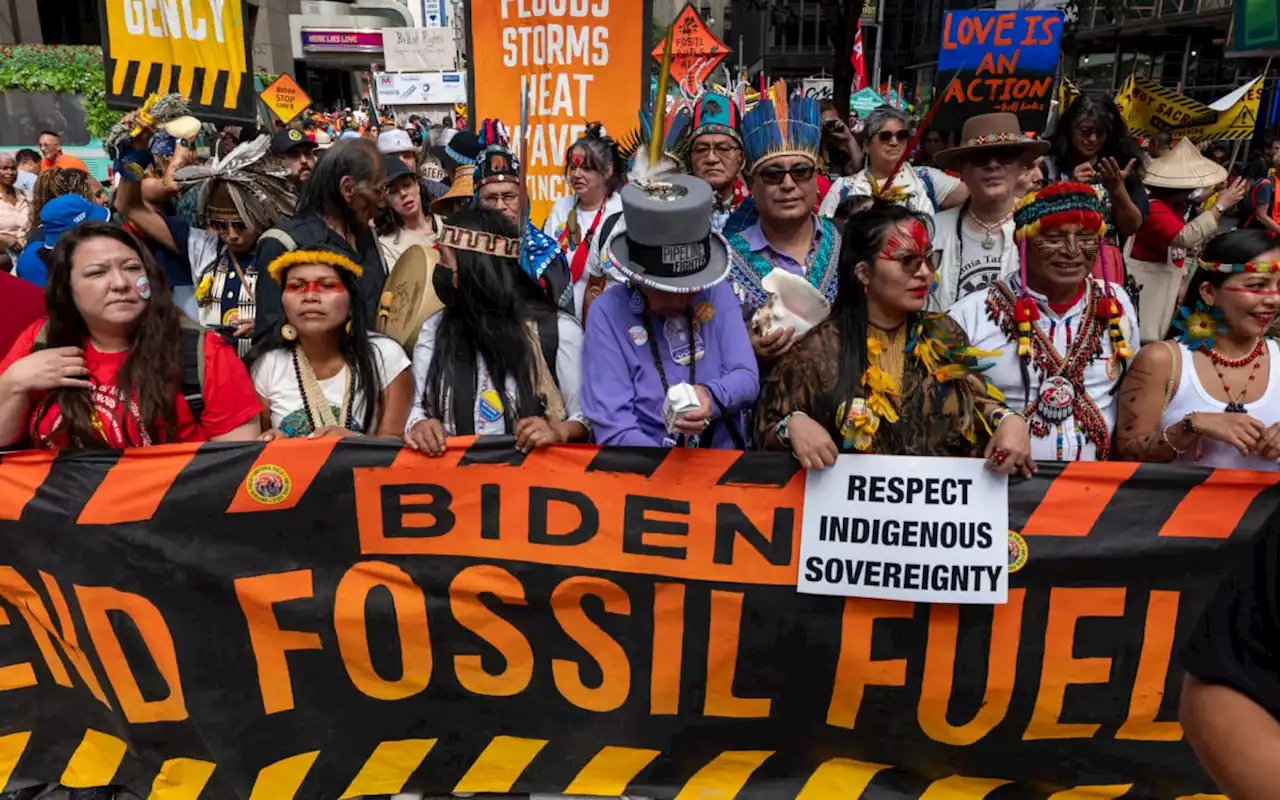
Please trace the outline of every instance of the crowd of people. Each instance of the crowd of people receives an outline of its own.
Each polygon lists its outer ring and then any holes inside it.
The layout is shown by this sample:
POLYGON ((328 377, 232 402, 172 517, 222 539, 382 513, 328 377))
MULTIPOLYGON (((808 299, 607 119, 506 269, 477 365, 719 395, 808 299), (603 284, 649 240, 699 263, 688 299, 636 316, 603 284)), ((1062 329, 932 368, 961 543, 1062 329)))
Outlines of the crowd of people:
POLYGON ((975 115, 946 147, 923 147, 910 118, 885 105, 854 125, 778 83, 749 110, 728 94, 705 93, 689 113, 623 145, 594 123, 563 154, 570 194, 554 204, 542 227, 530 221, 517 156, 502 121, 485 120, 476 133, 396 127, 326 138, 314 121, 247 137, 204 158, 157 116, 164 102, 127 116, 114 147, 116 184, 109 192, 59 152, 56 134, 41 135, 38 173, 25 172, 22 154, 0 157, 0 242, 6 253, 5 359, 0 365, 0 446, 130 448, 171 441, 367 435, 394 437, 435 456, 457 435, 506 434, 523 450, 557 443, 790 450, 805 468, 829 467, 840 452, 980 456, 999 472, 1031 475, 1038 461, 1123 459, 1276 469, 1280 454, 1280 417, 1267 332, 1279 311, 1269 172, 1250 185, 1188 142, 1155 142, 1162 155, 1143 155, 1111 102, 1085 96, 1066 109, 1048 138, 1029 137, 1011 114, 975 115), (410 255, 425 260, 434 312, 399 341, 379 332, 389 275, 410 255), (1221 232, 1248 185, 1256 205, 1239 230, 1221 232), (37 175, 29 193, 16 183, 23 173, 37 175))

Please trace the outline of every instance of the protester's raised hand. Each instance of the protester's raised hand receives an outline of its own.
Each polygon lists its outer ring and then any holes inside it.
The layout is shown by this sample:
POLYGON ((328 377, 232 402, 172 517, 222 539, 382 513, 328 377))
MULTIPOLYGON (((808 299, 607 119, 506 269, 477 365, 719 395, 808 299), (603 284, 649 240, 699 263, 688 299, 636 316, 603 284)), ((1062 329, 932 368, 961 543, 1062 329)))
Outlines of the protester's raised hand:
POLYGON ((86 376, 90 375, 83 356, 84 351, 78 347, 44 348, 13 363, 4 374, 5 381, 18 390, 28 392, 52 390, 58 388, 76 388, 89 389, 92 385, 86 376))
POLYGON ((442 456, 446 450, 446 435, 441 421, 436 419, 426 419, 416 423, 405 438, 406 444, 412 449, 421 451, 432 457, 442 456))
POLYGON ((1098 173, 1092 164, 1085 162, 1077 165, 1073 170, 1072 176, 1076 182, 1087 184, 1093 184, 1098 178, 1098 173))
POLYGON ((793 454, 804 469, 821 469, 833 466, 838 455, 838 449, 827 431, 818 423, 805 414, 795 414, 788 420, 787 427, 793 454))
POLYGON ((1126 166, 1121 168, 1115 158, 1109 157, 1098 160, 1097 165, 1097 175, 1109 193, 1115 194, 1121 191, 1135 163, 1135 159, 1130 159, 1126 166))
POLYGON ((1244 198, 1248 190, 1248 187, 1243 177, 1238 177, 1230 183, 1219 193, 1216 204, 1224 209, 1230 209, 1240 203, 1244 198))

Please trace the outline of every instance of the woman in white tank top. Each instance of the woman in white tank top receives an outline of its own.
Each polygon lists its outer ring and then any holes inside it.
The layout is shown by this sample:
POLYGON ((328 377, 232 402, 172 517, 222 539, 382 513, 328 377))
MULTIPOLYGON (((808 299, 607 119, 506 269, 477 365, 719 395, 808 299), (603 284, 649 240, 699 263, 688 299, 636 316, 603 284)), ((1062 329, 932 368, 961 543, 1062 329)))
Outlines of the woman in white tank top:
POLYGON ((1207 243, 1169 335, 1176 340, 1143 346, 1121 386, 1115 453, 1117 459, 1150 462, 1174 462, 1229 469, 1280 470, 1280 346, 1266 334, 1280 312, 1280 247, 1265 231, 1247 230, 1225 233, 1207 243))

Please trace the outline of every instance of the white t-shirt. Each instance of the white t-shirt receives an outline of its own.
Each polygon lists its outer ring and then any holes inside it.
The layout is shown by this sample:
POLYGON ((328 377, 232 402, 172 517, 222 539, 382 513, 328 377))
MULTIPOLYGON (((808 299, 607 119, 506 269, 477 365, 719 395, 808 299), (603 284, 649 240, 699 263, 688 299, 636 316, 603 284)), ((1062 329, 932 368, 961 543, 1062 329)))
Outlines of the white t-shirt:
MULTIPOLYGON (((579 231, 584 238, 591 227, 599 210, 586 211, 575 208, 576 195, 571 194, 557 200, 549 213, 542 230, 558 242, 566 227, 570 212, 576 212, 579 231)), ((605 201, 597 228, 597 232, 608 217, 623 210, 620 193, 615 192, 605 201)), ((584 266, 582 274, 574 287, 574 299, 578 317, 581 321, 583 304, 589 270, 584 266)), ((567 263, 571 266, 577 248, 569 248, 567 239, 563 246, 567 263)))
MULTIPOLYGON (((266 403, 270 411, 272 427, 280 430, 290 437, 302 436, 311 432, 311 426, 305 410, 302 393, 293 365, 292 352, 288 347, 269 351, 253 367, 252 376, 256 392, 266 403)), ((399 343, 387 336, 370 333, 369 340, 374 352, 374 363, 381 381, 379 391, 385 390, 399 375, 411 366, 409 359, 399 343)), ((335 417, 340 418, 347 378, 347 368, 330 378, 319 381, 335 417)), ((374 433, 362 430, 365 413, 362 393, 359 386, 352 386, 351 428, 358 433, 374 433)), ((373 418, 377 419, 380 410, 375 407, 373 418)))
POLYGON ((960 250, 961 260, 958 271, 958 297, 963 297, 985 288, 1002 276, 1004 261, 1003 254, 1005 245, 1003 231, 998 227, 990 233, 994 244, 989 250, 983 247, 985 233, 974 232, 968 224, 962 224, 961 229, 962 246, 960 250))

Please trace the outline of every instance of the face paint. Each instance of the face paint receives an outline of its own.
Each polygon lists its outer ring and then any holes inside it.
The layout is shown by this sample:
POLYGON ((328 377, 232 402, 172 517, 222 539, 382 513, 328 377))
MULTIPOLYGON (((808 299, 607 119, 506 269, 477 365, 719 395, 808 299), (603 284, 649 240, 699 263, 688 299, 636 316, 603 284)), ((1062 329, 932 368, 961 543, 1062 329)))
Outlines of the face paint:
POLYGON ((583 169, 586 169, 586 155, 580 150, 576 150, 570 154, 569 162, 571 167, 583 169))
POLYGON ((918 220, 910 220, 893 227, 889 232, 879 257, 886 260, 903 262, 910 261, 917 264, 919 260, 927 260, 931 250, 929 233, 924 224, 918 220))
POLYGON ((145 300, 149 300, 152 295, 152 290, 148 276, 143 275, 138 277, 135 283, 136 289, 140 297, 145 300))
POLYGON ((347 289, 340 280, 333 278, 326 278, 318 280, 309 280, 291 279, 286 283, 283 292, 293 294, 324 293, 346 293, 347 289))
POLYGON ((1241 294, 1247 294, 1263 296, 1280 296, 1280 288, 1258 288, 1227 286, 1223 286, 1220 290, 1226 292, 1241 294))

